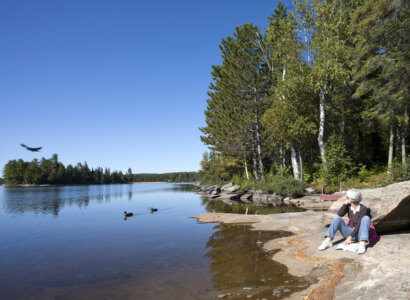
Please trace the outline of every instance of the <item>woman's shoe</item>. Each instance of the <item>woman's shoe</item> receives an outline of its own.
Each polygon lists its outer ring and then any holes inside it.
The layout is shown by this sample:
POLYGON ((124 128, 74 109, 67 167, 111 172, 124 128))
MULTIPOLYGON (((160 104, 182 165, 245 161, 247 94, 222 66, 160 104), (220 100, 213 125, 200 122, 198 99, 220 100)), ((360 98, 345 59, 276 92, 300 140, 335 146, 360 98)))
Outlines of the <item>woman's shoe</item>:
POLYGON ((360 254, 364 254, 366 251, 366 245, 361 243, 360 243, 358 247, 357 253, 358 252, 360 254))
POLYGON ((328 248, 332 247, 334 245, 330 242, 327 242, 326 240, 324 241, 323 241, 321 245, 318 248, 318 250, 322 251, 327 249, 328 248))

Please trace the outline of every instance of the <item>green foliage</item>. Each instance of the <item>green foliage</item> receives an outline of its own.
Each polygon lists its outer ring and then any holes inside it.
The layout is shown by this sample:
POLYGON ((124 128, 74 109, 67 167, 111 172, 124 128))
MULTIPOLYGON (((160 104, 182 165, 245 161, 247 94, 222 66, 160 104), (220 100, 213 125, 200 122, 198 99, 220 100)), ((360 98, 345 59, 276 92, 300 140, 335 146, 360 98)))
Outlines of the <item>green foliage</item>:
POLYGON ((132 181, 139 182, 193 182, 199 180, 199 176, 198 172, 183 172, 163 173, 159 174, 155 173, 151 173, 131 174, 130 176, 130 172, 129 170, 125 178, 132 178, 132 181))
POLYGON ((242 177, 235 175, 231 181, 236 185, 240 185, 241 189, 246 190, 261 190, 270 193, 274 193, 282 195, 301 195, 304 190, 304 186, 300 181, 296 180, 292 177, 288 176, 274 175, 266 176, 265 180, 258 181, 252 180, 248 180, 242 176, 242 177))
POLYGON ((327 183, 336 185, 347 178, 354 173, 354 167, 352 161, 344 144, 340 137, 333 134, 327 141, 326 150, 326 168, 322 170, 322 175, 327 183))
POLYGON ((3 170, 5 183, 10 185, 19 184, 90 184, 113 183, 126 183, 127 180, 121 171, 111 173, 109 169, 106 169, 104 176, 102 168, 92 169, 90 170, 86 162, 84 164, 78 163, 76 167, 68 164, 67 169, 62 163, 58 161, 58 155, 55 154, 49 159, 42 158, 39 162, 36 158, 30 162, 26 162, 21 159, 17 160, 11 160, 5 165, 3 170))
POLYGON ((288 11, 280 1, 268 19, 269 25, 263 35, 255 25, 245 24, 236 28, 235 32, 221 42, 222 64, 212 67, 213 82, 210 84, 207 103, 206 122, 201 139, 213 152, 205 155, 201 163, 202 170, 200 176, 204 182, 221 184, 232 180, 244 189, 285 190, 282 186, 275 186, 274 174, 279 173, 287 178, 291 170, 295 171, 295 152, 305 183, 314 185, 320 192, 322 184, 327 192, 339 190, 339 182, 343 183, 342 188, 353 187, 377 187, 396 181, 408 179, 409 167, 404 158, 410 136, 409 120, 410 110, 410 67, 408 33, 410 29, 410 1, 374 0, 349 1, 294 0, 294 11, 288 11), (388 174, 385 168, 390 147, 396 159, 388 174), (258 182, 251 177, 264 173, 266 178, 258 182), (394 138, 389 146, 390 129, 394 138), (290 168, 289 149, 293 159, 290 168), (263 165, 265 170, 257 169, 263 165), (248 170, 249 178, 244 174, 248 170))
POLYGON ((392 164, 391 168, 390 169, 392 181, 403 181, 410 180, 410 160, 408 157, 405 164, 404 164, 395 160, 392 164))
POLYGON ((262 182, 260 183, 259 188, 270 193, 274 193, 282 195, 301 195, 304 190, 303 184, 299 181, 291 177, 287 177, 278 175, 275 175, 271 180, 262 182))
POLYGON ((199 174, 198 179, 204 184, 211 184, 209 183, 217 184, 221 184, 225 182, 230 181, 234 174, 239 174, 242 167, 234 157, 224 156, 212 150, 209 154, 207 152, 203 154, 203 158, 200 164, 202 166, 202 170, 199 174))

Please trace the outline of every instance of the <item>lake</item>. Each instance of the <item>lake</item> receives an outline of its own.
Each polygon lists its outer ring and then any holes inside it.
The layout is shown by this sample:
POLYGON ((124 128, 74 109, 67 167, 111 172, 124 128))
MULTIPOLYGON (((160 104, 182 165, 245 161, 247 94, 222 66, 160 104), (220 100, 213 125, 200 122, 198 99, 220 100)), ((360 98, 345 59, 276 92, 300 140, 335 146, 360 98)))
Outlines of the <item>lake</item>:
POLYGON ((210 209, 206 199, 194 193, 190 185, 169 183, 153 184, 139 184, 74 186, 11 188, 0 186, 0 299, 235 299, 278 299, 307 288, 310 283, 304 279, 291 276, 286 271, 286 267, 270 259, 273 254, 264 252, 261 247, 264 242, 277 237, 291 235, 286 232, 252 231, 245 225, 201 224, 188 216, 206 212, 210 209), (133 217, 124 219, 124 211, 133 212, 133 217), (151 213, 150 207, 159 209, 151 213))

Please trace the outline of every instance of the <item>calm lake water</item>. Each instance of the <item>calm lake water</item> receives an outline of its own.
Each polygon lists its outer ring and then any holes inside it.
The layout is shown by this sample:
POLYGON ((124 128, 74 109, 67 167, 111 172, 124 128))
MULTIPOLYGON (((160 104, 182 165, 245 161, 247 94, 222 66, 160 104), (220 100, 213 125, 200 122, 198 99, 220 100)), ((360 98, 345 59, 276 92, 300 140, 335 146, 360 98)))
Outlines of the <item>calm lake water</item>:
POLYGON ((250 231, 248 226, 201 224, 188 216, 205 212, 210 209, 207 200, 194 193, 189 185, 173 184, 127 184, 121 185, 68 186, 54 187, 8 188, 0 186, 0 299, 217 299, 225 294, 224 299, 278 299, 305 288, 310 284, 306 280, 288 275, 284 266, 271 260, 272 253, 263 252, 260 243, 290 233, 250 231), (134 212, 134 217, 124 219, 123 211, 134 212), (150 207, 158 208, 157 212, 151 213, 150 207))

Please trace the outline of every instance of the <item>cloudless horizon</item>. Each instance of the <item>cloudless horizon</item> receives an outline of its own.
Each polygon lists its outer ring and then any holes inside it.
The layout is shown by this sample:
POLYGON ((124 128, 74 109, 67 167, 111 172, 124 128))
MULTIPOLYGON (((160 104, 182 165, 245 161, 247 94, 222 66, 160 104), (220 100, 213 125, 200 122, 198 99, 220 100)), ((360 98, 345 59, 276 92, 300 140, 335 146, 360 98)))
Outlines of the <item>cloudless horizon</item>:
MULTIPOLYGON (((211 1, 50 1, 8 1, 0 0, 0 37, 2 42, 0 60, 0 124, 1 128, 0 169, 11 159, 49 158, 56 152, 64 165, 87 162, 90 168, 102 167, 125 172, 130 167, 134 173, 159 173, 200 170, 199 162, 207 148, 200 140, 200 127, 204 126, 208 85, 211 81, 211 66, 221 62, 220 41, 228 35, 232 35, 237 26, 249 21, 264 29, 267 25, 267 18, 277 6, 277 1, 237 1, 233 0, 211 1), (34 147, 44 147, 39 153, 26 151, 19 143, 34 147)), ((291 1, 282 1, 287 7, 291 1)))

